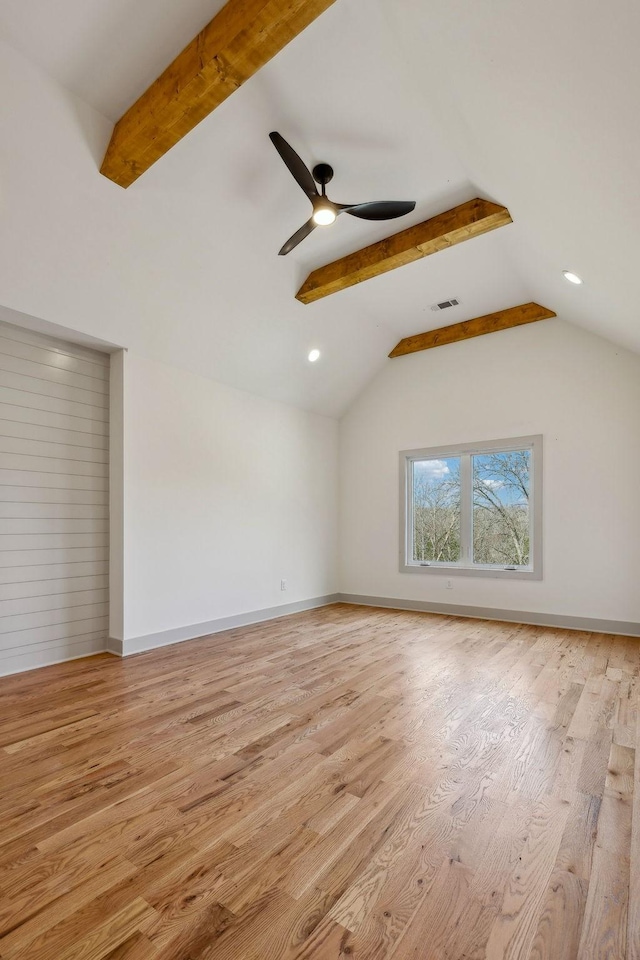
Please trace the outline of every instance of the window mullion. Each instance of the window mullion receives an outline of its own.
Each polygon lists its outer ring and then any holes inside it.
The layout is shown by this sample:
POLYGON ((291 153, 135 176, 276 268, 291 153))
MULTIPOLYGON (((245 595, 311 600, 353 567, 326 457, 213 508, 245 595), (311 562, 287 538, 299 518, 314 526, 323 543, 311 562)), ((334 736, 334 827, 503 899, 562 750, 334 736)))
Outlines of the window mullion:
POLYGON ((472 564, 472 477, 471 454, 463 454, 460 459, 461 497, 461 560, 463 564, 472 564))
POLYGON ((406 525, 407 551, 408 558, 412 560, 414 556, 414 512, 415 508, 413 491, 414 483, 414 462, 410 460, 406 462, 407 467, 405 485, 405 494, 407 506, 407 521, 406 525))

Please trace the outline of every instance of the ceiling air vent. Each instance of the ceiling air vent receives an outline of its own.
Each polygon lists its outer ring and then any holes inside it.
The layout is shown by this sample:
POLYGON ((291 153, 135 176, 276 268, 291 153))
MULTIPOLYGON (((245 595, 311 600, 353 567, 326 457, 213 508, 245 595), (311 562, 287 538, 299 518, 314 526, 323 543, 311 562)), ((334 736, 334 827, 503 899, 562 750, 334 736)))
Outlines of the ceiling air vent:
POLYGON ((457 299, 453 298, 432 305, 431 308, 432 311, 441 311, 446 309, 452 307, 459 305, 460 301, 457 299))

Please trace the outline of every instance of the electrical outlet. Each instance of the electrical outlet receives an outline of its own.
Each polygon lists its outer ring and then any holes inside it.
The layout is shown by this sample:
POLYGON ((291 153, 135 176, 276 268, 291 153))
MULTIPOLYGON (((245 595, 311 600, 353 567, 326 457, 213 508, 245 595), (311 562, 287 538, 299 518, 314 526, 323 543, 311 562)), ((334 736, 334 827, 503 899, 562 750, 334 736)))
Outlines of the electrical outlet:
POLYGON ((285 579, 281 579, 280 583, 280 587, 281 591, 286 591, 287 587, 287 580, 285 579))
POLYGON ((446 589, 453 589, 453 582, 451 579, 447 579, 446 584, 446 589))

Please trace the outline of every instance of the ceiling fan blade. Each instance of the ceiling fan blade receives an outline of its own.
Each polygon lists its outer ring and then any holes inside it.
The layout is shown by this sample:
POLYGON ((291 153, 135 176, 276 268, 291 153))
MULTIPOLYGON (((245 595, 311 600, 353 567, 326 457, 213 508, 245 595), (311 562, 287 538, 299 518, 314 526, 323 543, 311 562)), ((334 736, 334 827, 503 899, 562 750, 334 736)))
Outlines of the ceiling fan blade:
POLYGON ((311 201, 317 197, 318 193, 315 182, 311 173, 296 152, 280 134, 274 131, 269 134, 271 140, 279 154, 296 181, 311 201))
POLYGON ((342 211, 360 219, 371 220, 384 220, 397 218, 405 215, 411 212, 415 209, 416 203, 408 201, 384 201, 380 202, 373 202, 354 205, 341 205, 342 211))
POLYGON ((282 256, 288 254, 292 250, 315 229, 316 224, 312 218, 290 237, 290 238, 279 251, 279 255, 282 256))

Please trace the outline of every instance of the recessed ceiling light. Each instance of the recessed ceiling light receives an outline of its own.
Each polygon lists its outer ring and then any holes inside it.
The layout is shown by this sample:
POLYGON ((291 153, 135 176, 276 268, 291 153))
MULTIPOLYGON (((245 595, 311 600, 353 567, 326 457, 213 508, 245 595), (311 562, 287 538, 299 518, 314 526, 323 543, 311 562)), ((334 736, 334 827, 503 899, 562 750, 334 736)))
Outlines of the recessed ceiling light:
POLYGON ((320 351, 317 349, 313 349, 308 353, 308 358, 309 362, 316 362, 320 357, 320 351))
POLYGON ((576 274, 570 271, 563 271, 563 276, 570 282, 579 285, 583 283, 582 279, 576 274))

